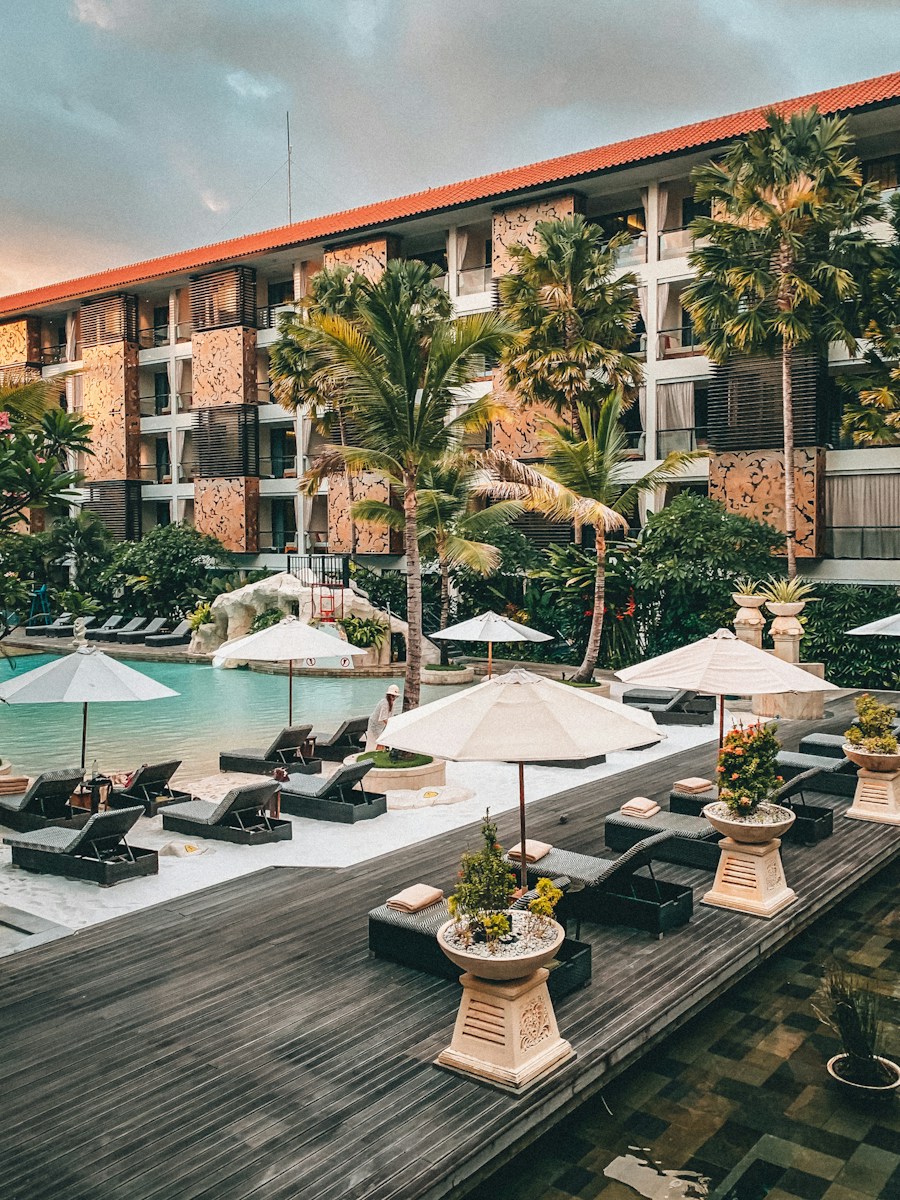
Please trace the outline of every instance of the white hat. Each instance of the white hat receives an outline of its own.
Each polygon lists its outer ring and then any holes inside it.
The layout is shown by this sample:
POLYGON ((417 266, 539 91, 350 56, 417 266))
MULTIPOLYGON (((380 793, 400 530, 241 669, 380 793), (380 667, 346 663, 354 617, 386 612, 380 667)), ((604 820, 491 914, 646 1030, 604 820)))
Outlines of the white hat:
POLYGON ((400 688, 395 684, 391 684, 387 689, 386 695, 400 696, 400 688))

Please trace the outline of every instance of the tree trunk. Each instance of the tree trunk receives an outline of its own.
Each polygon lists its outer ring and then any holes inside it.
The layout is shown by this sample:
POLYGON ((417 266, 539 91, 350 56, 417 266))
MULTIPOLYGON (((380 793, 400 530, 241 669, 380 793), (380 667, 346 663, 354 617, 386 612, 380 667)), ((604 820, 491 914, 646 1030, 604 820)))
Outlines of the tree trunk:
MULTIPOLYGON (((450 575, 449 566, 443 558, 439 558, 440 574, 440 630, 448 628, 450 617, 450 575)), ((449 650, 446 640, 440 639, 441 664, 449 665, 449 650)))
POLYGON ((596 557, 596 567, 593 608, 589 637, 584 657, 581 665, 573 677, 574 681, 583 683, 591 681, 599 656, 603 625, 603 618, 605 602, 605 530, 598 525, 595 529, 596 557))
POLYGON ((788 578, 793 579, 796 575, 796 513, 794 459, 792 372, 792 355, 790 347, 783 341, 782 352, 783 422, 784 426, 784 480, 785 524, 788 578))
MULTIPOLYGON (((351 556, 355 556, 357 552, 357 527, 353 515, 353 506, 355 502, 354 479, 352 472, 344 468, 347 481, 350 524, 350 536, 351 556)), ((347 447, 346 430, 343 415, 339 405, 335 405, 335 411, 337 415, 341 447, 347 447)))
POLYGON ((406 558, 407 614, 408 629, 407 636, 407 660, 403 707, 403 712, 418 707, 420 694, 420 679, 422 656, 422 581, 417 522, 417 479, 407 472, 404 476, 404 545, 406 558))

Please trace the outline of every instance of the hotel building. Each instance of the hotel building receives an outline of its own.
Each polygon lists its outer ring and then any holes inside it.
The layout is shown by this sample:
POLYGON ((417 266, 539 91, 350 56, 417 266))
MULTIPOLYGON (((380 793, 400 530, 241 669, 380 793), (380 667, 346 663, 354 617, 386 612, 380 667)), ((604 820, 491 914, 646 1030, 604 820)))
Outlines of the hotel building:
MULTIPOLYGON (((646 383, 627 420, 636 475, 674 449, 710 449, 652 508, 685 487, 711 494, 737 512, 783 522, 780 365, 753 359, 717 370, 702 353, 680 300, 690 275, 691 170, 735 139, 764 124, 764 108, 697 123, 0 298, 0 371, 17 368, 59 380, 61 399, 93 425, 94 455, 84 459, 84 500, 120 538, 136 539, 158 524, 186 520, 242 555, 247 566, 285 566, 285 553, 346 553, 350 550, 347 486, 336 476, 312 498, 298 496, 297 481, 321 441, 308 419, 290 414, 271 400, 268 365, 280 310, 305 293, 311 275, 323 265, 343 263, 373 278, 394 255, 439 263, 457 314, 487 310, 496 304, 496 280, 512 267, 509 246, 532 240, 536 221, 580 212, 612 234, 625 229, 632 236, 616 262, 639 279, 639 345, 646 383)), ((823 579, 900 583, 900 447, 855 449, 841 441, 839 373, 855 368, 843 349, 835 347, 825 360, 800 356, 796 369, 798 552, 804 572, 823 579)), ((821 112, 847 114, 867 176, 894 190, 900 161, 900 72, 777 104, 784 114, 816 104, 821 112)), ((532 412, 492 427, 491 443, 525 460, 540 457, 540 414, 532 412)), ((397 561, 397 536, 362 527, 357 552, 384 566, 397 561)), ((529 519, 528 529, 539 540, 566 538, 569 532, 529 519)), ((360 490, 384 499, 384 481, 370 475, 360 490)), ((499 386, 488 370, 476 391, 499 386)))

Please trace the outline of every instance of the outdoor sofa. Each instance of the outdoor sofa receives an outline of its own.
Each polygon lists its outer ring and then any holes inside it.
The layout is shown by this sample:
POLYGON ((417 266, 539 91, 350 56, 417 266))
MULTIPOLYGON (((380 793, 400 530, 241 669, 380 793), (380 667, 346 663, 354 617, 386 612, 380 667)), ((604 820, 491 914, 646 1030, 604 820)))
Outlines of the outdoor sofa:
POLYGON ((342 765, 329 777, 291 774, 287 783, 281 785, 281 806, 283 811, 296 816, 343 823, 352 823, 377 817, 387 812, 386 794, 366 791, 363 783, 364 777, 372 768, 372 762, 366 762, 342 765))
MULTIPOLYGON (((795 814, 795 822, 784 836, 784 840, 800 844, 816 844, 833 833, 833 810, 827 807, 808 804, 805 794, 807 790, 820 791, 823 774, 821 767, 813 767, 789 779, 771 797, 772 802, 790 808, 795 814)), ((713 786, 705 792, 686 794, 675 789, 670 792, 669 812, 697 817, 701 816, 703 807, 718 800, 718 790, 713 786)))
POLYGON ((192 633, 190 622, 184 619, 169 633, 158 633, 145 636, 144 645, 161 648, 184 645, 190 642, 192 633))
POLYGON ((152 817, 156 815, 159 809, 175 803, 185 802, 192 799, 191 793, 175 789, 171 786, 171 778, 182 764, 182 759, 152 764, 142 764, 132 775, 127 785, 111 790, 108 800, 109 807, 123 808, 140 805, 147 816, 152 817))
POLYGON ((667 689, 630 689, 624 693, 622 699, 625 704, 651 713, 658 724, 676 724, 705 725, 715 723, 716 697, 703 695, 687 689, 674 691, 667 689))
POLYGON ((324 733, 317 731, 313 732, 318 757, 324 760, 341 762, 352 753, 360 751, 361 736, 365 734, 368 726, 368 716, 358 716, 344 721, 333 731, 324 733))
POLYGON ((240 748, 219 753, 219 767, 220 771, 237 771, 270 776, 279 767, 286 768, 290 773, 313 774, 321 771, 321 759, 314 757, 308 757, 303 754, 303 749, 311 740, 312 725, 308 724, 285 727, 267 748, 240 748))
POLYGON ((252 845, 292 839, 292 827, 291 822, 269 816, 267 809, 273 804, 279 789, 278 782, 266 780, 233 788, 220 802, 196 800, 167 807, 163 812, 163 829, 191 836, 252 845))
POLYGON ((127 845, 126 835, 143 814, 141 807, 95 813, 80 827, 56 825, 4 838, 4 843, 12 847, 12 863, 29 871, 92 881, 102 886, 111 886, 131 878, 159 873, 157 851, 127 845))
POLYGON ((25 831, 42 829, 47 826, 72 820, 74 815, 69 803, 72 795, 81 783, 84 773, 83 769, 74 767, 43 772, 22 793, 0 795, 0 824, 16 830, 25 831))
POLYGON ((160 633, 166 625, 167 617, 153 617, 144 628, 135 630, 125 630, 113 634, 111 640, 117 643, 128 644, 139 644, 144 643, 146 636, 160 633))

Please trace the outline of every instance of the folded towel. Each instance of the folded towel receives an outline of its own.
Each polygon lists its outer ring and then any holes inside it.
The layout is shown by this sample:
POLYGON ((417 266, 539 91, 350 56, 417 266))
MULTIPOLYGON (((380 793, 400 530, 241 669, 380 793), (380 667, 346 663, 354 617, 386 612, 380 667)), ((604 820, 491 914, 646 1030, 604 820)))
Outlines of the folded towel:
POLYGON ((30 782, 28 777, 8 776, 0 776, 0 795, 19 795, 24 793, 28 789, 30 782))
POLYGON ((628 802, 621 807, 620 812, 624 815, 644 819, 648 819, 660 812, 660 806, 652 801, 649 802, 649 807, 644 807, 648 803, 646 798, 640 797, 628 802))
POLYGON ((442 900, 444 895, 442 890, 425 884, 416 884, 405 889, 387 900, 387 907, 397 911, 413 913, 431 906, 442 900))
MULTIPOLYGON (((525 848, 525 858, 526 862, 531 863, 537 862, 543 858, 553 849, 552 845, 537 840, 527 839, 524 844, 525 848)), ((508 851, 508 857, 516 859, 521 859, 521 844, 518 843, 508 851)))
POLYGON ((713 781, 700 777, 689 777, 674 782, 673 786, 673 790, 685 794, 696 794, 704 792, 714 787, 713 781))

